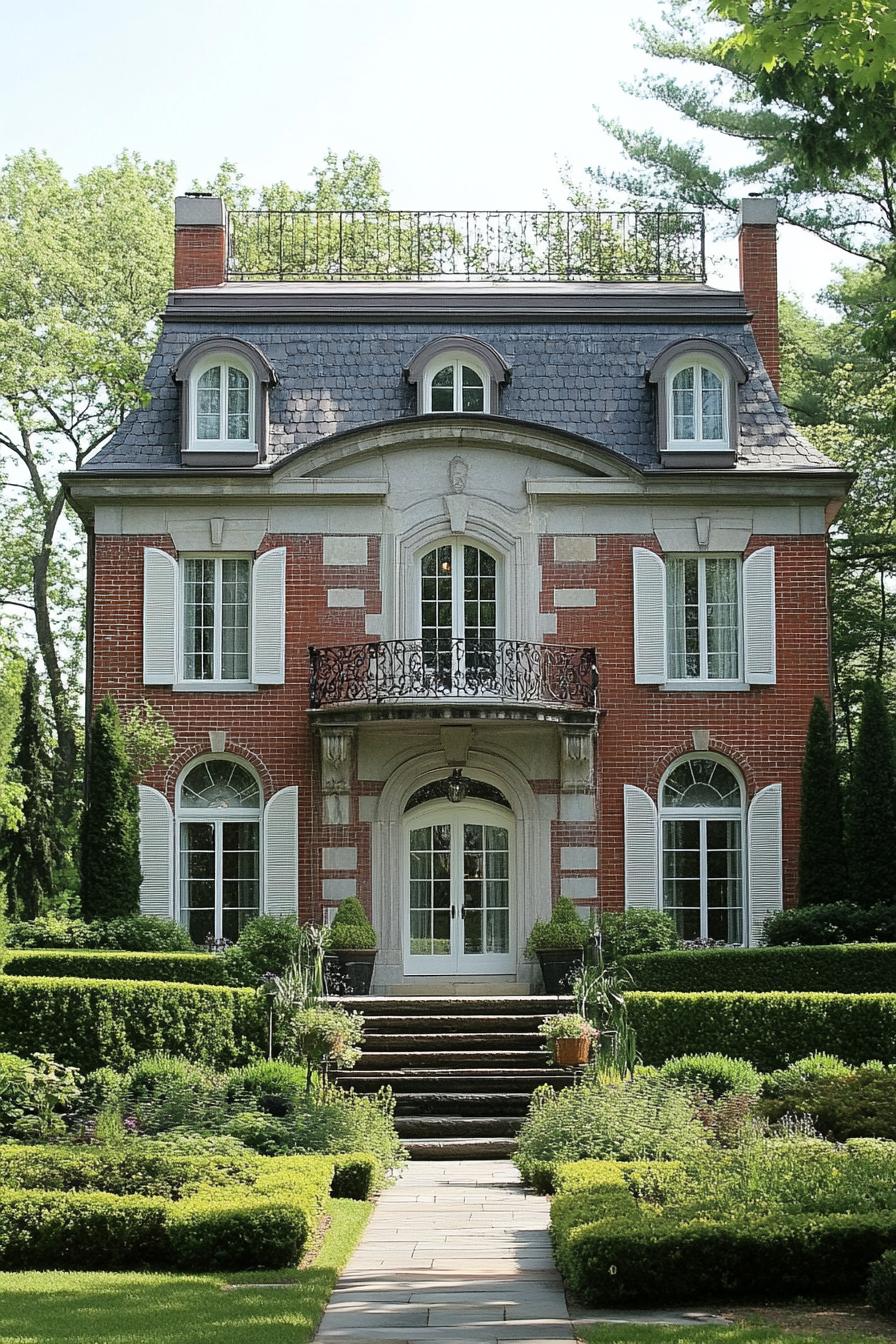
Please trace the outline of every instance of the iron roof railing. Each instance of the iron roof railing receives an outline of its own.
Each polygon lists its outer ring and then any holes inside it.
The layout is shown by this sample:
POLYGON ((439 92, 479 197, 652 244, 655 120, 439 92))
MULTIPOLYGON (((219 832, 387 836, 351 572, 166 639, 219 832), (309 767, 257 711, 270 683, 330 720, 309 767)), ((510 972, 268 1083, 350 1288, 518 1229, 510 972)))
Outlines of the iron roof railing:
POLYGON ((648 211, 435 211, 359 210, 317 211, 233 210, 229 216, 228 279, 238 281, 384 281, 489 280, 705 282, 705 226, 702 211, 668 210, 648 211))

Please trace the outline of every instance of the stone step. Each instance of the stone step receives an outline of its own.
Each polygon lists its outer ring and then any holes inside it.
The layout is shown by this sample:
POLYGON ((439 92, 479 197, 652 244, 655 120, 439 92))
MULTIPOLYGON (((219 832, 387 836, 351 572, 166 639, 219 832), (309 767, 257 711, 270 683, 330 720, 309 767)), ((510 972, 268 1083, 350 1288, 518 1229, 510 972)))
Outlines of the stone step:
POLYGON ((421 1030, 413 1034, 383 1033, 376 1029, 365 1032, 362 1049, 365 1055, 369 1052, 374 1054, 390 1051, 406 1055, 415 1055, 420 1053, 447 1050, 454 1052, 467 1051, 490 1051, 503 1057, 508 1051, 539 1051, 542 1038, 535 1033, 506 1031, 496 1033, 467 1031, 447 1032, 432 1029, 432 1024, 428 1021, 421 1025, 421 1030))
POLYGON ((474 1139, 498 1137, 513 1138, 519 1131, 524 1118, 511 1116, 480 1116, 436 1115, 430 1116, 397 1116, 395 1122, 397 1131, 402 1140, 421 1138, 469 1138, 474 1139))
MULTIPOLYGON (((492 1072, 500 1072, 505 1068, 520 1068, 538 1069, 544 1065, 546 1056, 539 1050, 504 1050, 498 1051, 454 1050, 415 1051, 411 1053, 380 1051, 368 1051, 364 1048, 359 1062, 365 1071, 381 1071, 387 1076, 396 1066, 406 1068, 490 1068, 492 1072)), ((389 1078, 385 1075, 382 1082, 390 1082, 389 1078)))
POLYGON ((503 1016, 520 1014, 540 1017, 560 1011, 571 1011, 574 1002, 570 996, 520 996, 354 996, 331 1000, 349 1009, 360 1011, 367 1018, 378 1016, 503 1016))
POLYGON ((445 1033, 470 1032, 478 1034, 499 1035, 505 1033, 524 1033, 537 1036, 539 1026, 543 1020, 543 1014, 489 1015, 485 1014, 467 1015, 452 1014, 416 1015, 411 1014, 393 1015, 375 1015, 366 1015, 369 1026, 368 1033, 405 1035, 411 1033, 416 1034, 422 1029, 429 1033, 445 1033))
POLYGON ((456 1092, 444 1091, 420 1092, 416 1091, 396 1094, 396 1116, 406 1117, 430 1115, 441 1116, 455 1115, 467 1117, 478 1116, 490 1117, 509 1116, 524 1116, 528 1109, 530 1098, 529 1092, 492 1091, 488 1092, 456 1092))
POLYGON ((546 1068, 542 1059, 542 1067, 536 1069, 456 1068, 416 1068, 380 1070, 360 1069, 335 1073, 332 1077, 341 1087, 361 1092, 372 1092, 388 1084, 396 1095, 432 1092, 502 1092, 529 1096, 536 1087, 546 1084, 561 1088, 569 1085, 573 1080, 570 1074, 560 1070, 546 1068))
POLYGON ((515 1147, 515 1140, 511 1138, 463 1138, 456 1137, 439 1139, 430 1138, 408 1139, 403 1143, 412 1160, 437 1160, 501 1159, 510 1157, 515 1147))

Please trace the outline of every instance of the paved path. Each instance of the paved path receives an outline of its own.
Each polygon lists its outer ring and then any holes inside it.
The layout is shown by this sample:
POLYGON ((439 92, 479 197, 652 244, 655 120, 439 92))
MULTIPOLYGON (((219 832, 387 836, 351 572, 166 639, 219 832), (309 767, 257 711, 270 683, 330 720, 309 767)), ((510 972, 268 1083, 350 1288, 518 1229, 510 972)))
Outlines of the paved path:
POLYGON ((381 1196, 360 1243, 335 1289, 316 1338, 323 1344, 334 1342, 398 1344, 541 1344, 574 1340, 561 1279, 553 1264, 548 1231, 549 1201, 523 1189, 515 1168, 508 1162, 468 1161, 411 1162, 397 1182, 381 1196))

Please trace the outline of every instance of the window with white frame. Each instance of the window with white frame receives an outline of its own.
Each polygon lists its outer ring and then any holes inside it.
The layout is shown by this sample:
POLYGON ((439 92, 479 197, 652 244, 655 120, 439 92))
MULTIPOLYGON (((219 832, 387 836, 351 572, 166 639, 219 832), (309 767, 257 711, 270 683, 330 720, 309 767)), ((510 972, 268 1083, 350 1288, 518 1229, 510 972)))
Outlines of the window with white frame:
POLYGON ((471 413, 484 413, 490 411, 489 399, 490 377, 486 370, 468 354, 459 354, 455 356, 444 355, 435 360, 427 371, 425 385, 425 410, 434 413, 460 412, 471 413))
POLYGON ((671 555, 666 557, 666 612, 667 674, 668 680, 733 681, 741 676, 740 635, 740 566, 738 558, 733 556, 671 555))
POLYGON ((181 782, 178 794, 179 919, 196 945, 223 940, 235 941, 248 921, 258 915, 260 908, 260 835, 261 793, 257 780, 247 767, 229 758, 209 758, 191 767, 181 782))
POLYGON ((236 357, 217 354, 198 364, 192 374, 190 445, 193 449, 215 450, 238 449, 243 451, 255 447, 255 376, 248 363, 236 357))
POLYGON ((424 553, 420 560, 420 627, 424 665, 428 673, 435 673, 442 684, 466 692, 489 687, 494 681, 496 670, 498 623, 498 561, 491 553, 466 541, 457 539, 444 542, 424 553))
POLYGON ((729 448, 729 428, 728 401, 730 394, 730 378, 724 366, 700 359, 674 363, 668 373, 669 393, 667 398, 668 416, 667 439, 669 448, 689 450, 723 450, 729 448))
POLYGON ((744 913, 743 794, 740 782, 728 765, 711 756, 690 756, 675 764, 667 773, 660 787, 660 816, 662 859, 662 907, 675 921, 680 936, 685 940, 711 939, 739 945, 744 942, 744 913))
POLYGON ((188 682, 248 682, 250 675, 250 605, 252 561, 247 557, 225 556, 190 556, 182 558, 182 635, 183 681, 188 682))

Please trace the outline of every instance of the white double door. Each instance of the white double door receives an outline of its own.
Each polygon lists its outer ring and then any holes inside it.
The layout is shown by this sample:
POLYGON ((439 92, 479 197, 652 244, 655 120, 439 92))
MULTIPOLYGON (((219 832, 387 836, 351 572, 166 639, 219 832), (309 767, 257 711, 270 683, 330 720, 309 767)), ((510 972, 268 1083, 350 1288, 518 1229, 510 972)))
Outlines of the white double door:
POLYGON ((493 804, 476 802, 454 804, 441 800, 419 806, 405 816, 403 893, 404 915, 404 968, 406 974, 502 974, 516 970, 513 935, 511 873, 513 820, 509 810, 493 804))

